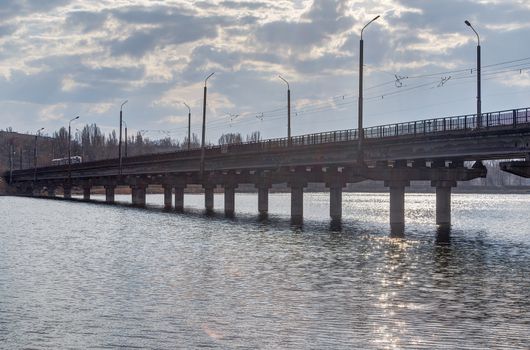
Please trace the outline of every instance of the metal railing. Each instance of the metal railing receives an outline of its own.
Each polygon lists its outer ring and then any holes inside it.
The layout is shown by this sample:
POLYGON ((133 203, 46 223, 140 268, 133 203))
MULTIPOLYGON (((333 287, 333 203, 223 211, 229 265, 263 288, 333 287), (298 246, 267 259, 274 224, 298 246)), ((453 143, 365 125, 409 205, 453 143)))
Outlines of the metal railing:
MULTIPOLYGON (((397 138, 405 138, 424 137, 428 135, 459 134, 472 134, 493 129, 501 129, 523 127, 530 127, 530 108, 524 108, 486 113, 482 114, 481 126, 477 127, 477 118, 475 114, 392 124, 364 128, 364 136, 366 140, 397 138)), ((211 146, 206 147, 207 155, 224 154, 230 154, 241 152, 267 151, 271 150, 325 144, 329 144, 354 141, 358 140, 358 129, 349 129, 295 136, 291 137, 291 147, 287 137, 263 140, 211 146)), ((123 166, 153 162, 170 161, 188 158, 196 158, 200 153, 200 148, 189 149, 130 157, 123 159, 123 166)), ((96 161, 72 165, 72 169, 84 169, 109 168, 117 165, 117 159, 105 159, 96 161)), ((51 170, 56 171, 65 166, 41 167, 40 170, 51 170)), ((17 170, 14 174, 24 174, 24 170, 17 170)))

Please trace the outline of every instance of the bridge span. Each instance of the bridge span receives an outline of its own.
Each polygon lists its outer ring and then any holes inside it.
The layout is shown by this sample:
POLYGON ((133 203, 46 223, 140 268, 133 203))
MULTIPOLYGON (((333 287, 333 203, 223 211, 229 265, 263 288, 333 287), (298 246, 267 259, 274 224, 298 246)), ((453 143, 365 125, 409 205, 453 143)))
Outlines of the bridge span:
POLYGON ((294 222, 301 222, 303 217, 303 192, 308 183, 325 183, 330 192, 330 218, 339 221, 342 215, 342 191, 347 183, 354 183, 369 179, 383 181, 390 191, 390 225, 393 233, 402 233, 404 229, 405 189, 413 181, 429 181, 436 190, 436 223, 443 227, 451 226, 451 190, 459 182, 487 176, 481 160, 494 159, 525 159, 524 161, 503 163, 501 169, 530 178, 530 107, 482 114, 481 123, 478 128, 476 114, 377 126, 364 129, 364 137, 361 149, 357 130, 353 129, 295 136, 290 139, 284 138, 206 147, 203 165, 201 162, 201 148, 123 158, 121 168, 118 158, 78 164, 42 167, 15 171, 3 175, 16 194, 39 195, 45 191, 52 198, 57 188, 62 187, 65 198, 71 198, 72 187, 83 188, 83 199, 89 201, 93 186, 104 186, 106 194, 106 202, 113 203, 115 190, 117 186, 130 186, 133 205, 145 206, 147 186, 156 184, 163 186, 165 207, 180 211, 184 210, 184 190, 188 184, 201 184, 204 189, 206 210, 213 210, 214 190, 218 186, 224 189, 225 214, 231 217, 235 211, 235 190, 239 184, 254 184, 258 193, 258 211, 265 216, 268 211, 268 194, 272 184, 287 183, 291 191, 291 217, 294 222))

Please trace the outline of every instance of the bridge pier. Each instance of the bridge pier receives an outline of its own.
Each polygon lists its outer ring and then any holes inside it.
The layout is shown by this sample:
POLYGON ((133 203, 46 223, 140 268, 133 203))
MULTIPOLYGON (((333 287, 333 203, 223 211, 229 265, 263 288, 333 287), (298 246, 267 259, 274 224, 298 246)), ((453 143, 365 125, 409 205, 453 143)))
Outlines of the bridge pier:
POLYGON ((203 185, 205 198, 205 208, 207 212, 213 212, 214 206, 214 191, 215 185, 209 184, 205 185, 203 185))
POLYGON ((47 188, 47 196, 50 197, 55 197, 55 195, 56 187, 52 185, 48 185, 47 188))
POLYGON ((91 186, 89 185, 84 185, 83 188, 83 200, 86 201, 90 201, 91 193, 91 186))
POLYGON ((164 208, 167 209, 171 209, 172 207, 172 185, 165 184, 164 186, 163 184, 164 194, 164 208))
POLYGON ((401 236, 404 234, 405 222, 405 187, 410 185, 410 181, 389 181, 384 184, 390 189, 390 220, 391 236, 401 236))
POLYGON ((235 212, 235 191, 236 185, 232 184, 229 184, 224 186, 224 206, 225 216, 229 217, 233 217, 235 212))
POLYGON ((289 185, 291 189, 291 222, 294 224, 301 224, 303 221, 303 191, 306 183, 298 181, 290 182, 289 185))
POLYGON ((436 187, 436 224, 440 227, 445 228, 449 228, 451 225, 451 189, 456 186, 456 181, 433 181, 431 185, 436 187))
POLYGON ((114 184, 108 184, 104 186, 105 190, 105 202, 110 204, 115 202, 115 191, 116 185, 114 184))
POLYGON ((267 216, 268 214, 268 204, 269 190, 271 186, 268 184, 261 183, 256 185, 258 192, 258 211, 260 216, 267 216))
POLYGON ((174 196, 175 200, 175 211, 179 212, 183 212, 184 210, 184 190, 185 186, 180 186, 176 185, 175 188, 174 196))
POLYGON ((326 186, 329 187, 330 193, 330 217, 332 221, 340 221, 342 218, 342 199, 343 183, 331 183, 326 186))
POLYGON ((71 199, 71 185, 69 184, 63 184, 63 198, 67 199, 71 199))
POLYGON ((143 184, 138 184, 134 186, 133 192, 133 196, 132 201, 133 201, 133 205, 140 207, 144 207, 146 204, 146 191, 147 185, 143 184))

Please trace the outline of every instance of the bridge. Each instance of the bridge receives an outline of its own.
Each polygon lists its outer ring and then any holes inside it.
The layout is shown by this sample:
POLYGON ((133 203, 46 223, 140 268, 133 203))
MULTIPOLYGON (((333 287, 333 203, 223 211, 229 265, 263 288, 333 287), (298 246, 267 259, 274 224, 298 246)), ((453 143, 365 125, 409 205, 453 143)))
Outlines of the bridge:
POLYGON ((530 107, 482 114, 478 124, 476 114, 392 124, 365 128, 360 139, 358 129, 343 130, 259 141, 206 147, 203 160, 201 162, 201 148, 123 158, 121 166, 117 158, 84 163, 19 170, 3 174, 17 195, 38 195, 45 193, 52 198, 57 188, 62 187, 65 198, 71 198, 72 187, 83 189, 83 200, 89 201, 93 186, 104 186, 107 203, 114 203, 116 186, 127 186, 131 188, 132 204, 143 207, 146 202, 146 190, 149 185, 161 185, 164 189, 164 202, 166 209, 184 210, 184 188, 192 183, 204 187, 205 210, 213 210, 215 187, 224 188, 224 209, 227 216, 235 215, 235 190, 239 184, 252 184, 257 188, 259 214, 266 215, 268 211, 268 194, 272 184, 287 183, 291 192, 291 217, 294 223, 303 220, 303 192, 308 183, 325 183, 330 192, 330 216, 332 220, 340 220, 342 215, 342 191, 347 183, 355 183, 369 179, 383 181, 390 191, 390 225, 393 233, 403 232, 405 225, 405 190, 411 181, 429 181, 436 190, 436 223, 443 227, 451 226, 451 190, 460 181, 467 181, 488 175, 482 161, 492 159, 522 159, 526 160, 501 163, 502 169, 520 176, 530 177, 530 107))

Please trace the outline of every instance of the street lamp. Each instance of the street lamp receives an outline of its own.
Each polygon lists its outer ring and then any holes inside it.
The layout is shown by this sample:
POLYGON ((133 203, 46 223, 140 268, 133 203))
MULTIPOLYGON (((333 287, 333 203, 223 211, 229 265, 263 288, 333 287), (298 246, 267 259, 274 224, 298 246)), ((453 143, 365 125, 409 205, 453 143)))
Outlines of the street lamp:
POLYGON ((375 17, 362 28, 360 36, 360 44, 359 67, 359 91, 358 114, 358 137, 359 141, 358 144, 359 160, 359 164, 362 164, 364 162, 363 149, 363 140, 364 136, 363 123, 363 32, 366 27, 380 17, 380 15, 375 17))
POLYGON ((185 102, 182 103, 188 108, 188 148, 188 152, 191 148, 191 109, 189 105, 185 102))
POLYGON ((69 121, 68 132, 68 176, 69 184, 71 184, 71 122, 80 118, 81 117, 77 116, 69 121))
POLYGON ((481 52, 480 39, 479 35, 468 20, 465 20, 465 24, 471 28, 476 35, 478 40, 477 47, 477 128, 480 128, 482 123, 481 108, 481 52))
POLYGON ((215 72, 212 72, 205 80, 204 90, 203 105, 203 115, 202 132, 201 149, 200 170, 200 174, 202 178, 204 171, 205 146, 205 130, 206 114, 206 110, 207 88, 207 82, 209 78, 215 74, 215 72))
POLYGON ((39 135, 41 131, 45 129, 44 127, 43 127, 38 130, 37 130, 35 135, 34 150, 34 182, 36 182, 37 176, 37 140, 39 135))
POLYGON ((127 124, 124 119, 122 122, 125 124, 124 131, 124 137, 125 141, 124 154, 125 158, 127 158, 128 152, 127 147, 128 149, 128 142, 127 129, 127 124))
POLYGON ((280 75, 279 74, 279 78, 284 81, 287 85, 288 90, 287 91, 287 105, 288 123, 288 145, 291 146, 291 112, 290 93, 290 86, 288 82, 280 75))
POLYGON ((122 140, 122 122, 123 124, 122 112, 123 106, 129 101, 127 100, 126 100, 121 104, 120 109, 120 121, 119 140, 119 175, 123 174, 122 173, 122 154, 121 150, 122 140))

